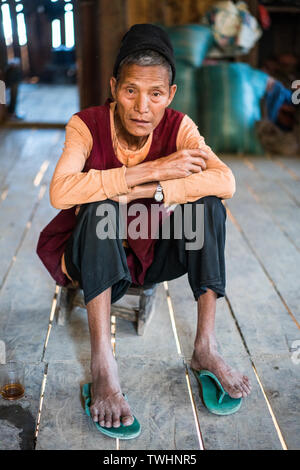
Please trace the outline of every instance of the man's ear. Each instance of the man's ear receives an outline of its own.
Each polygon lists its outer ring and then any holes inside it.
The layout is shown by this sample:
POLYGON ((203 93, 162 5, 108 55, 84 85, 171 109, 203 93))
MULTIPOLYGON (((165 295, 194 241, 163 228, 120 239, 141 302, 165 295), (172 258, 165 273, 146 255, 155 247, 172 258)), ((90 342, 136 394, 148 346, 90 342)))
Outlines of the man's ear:
POLYGON ((115 77, 111 77, 110 82, 111 93, 114 100, 116 100, 116 94, 117 82, 115 77))
POLYGON ((169 106, 171 102, 172 102, 174 97, 177 90, 177 86, 178 85, 174 84, 172 86, 171 84, 169 98, 168 102, 168 106, 169 106))

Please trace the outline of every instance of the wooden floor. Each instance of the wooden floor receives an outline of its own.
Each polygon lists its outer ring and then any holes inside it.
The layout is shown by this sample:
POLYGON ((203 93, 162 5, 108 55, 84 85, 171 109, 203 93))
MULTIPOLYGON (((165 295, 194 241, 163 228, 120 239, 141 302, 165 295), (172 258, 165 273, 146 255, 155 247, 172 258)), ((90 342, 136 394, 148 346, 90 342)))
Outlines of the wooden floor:
POLYGON ((39 83, 35 84, 27 83, 21 83, 19 87, 19 91, 16 109, 17 114, 24 117, 24 122, 32 122, 41 124, 46 123, 59 123, 66 124, 72 114, 79 111, 79 97, 77 84, 47 84, 39 83))
POLYGON ((4 361, 4 345, 7 359, 23 360, 26 365, 26 396, 11 404, 0 397, 0 449, 181 449, 300 449, 300 353, 300 279, 300 159, 280 157, 220 156, 233 170, 238 185, 234 198, 225 201, 227 212, 227 297, 217 300, 217 332, 220 350, 229 362, 250 376, 254 390, 236 415, 220 417, 208 413, 200 400, 198 386, 189 368, 196 326, 196 307, 186 277, 159 285, 155 312, 144 336, 137 336, 133 324, 121 319, 112 319, 113 338, 123 390, 128 396, 131 405, 142 426, 141 437, 130 441, 116 441, 100 434, 85 414, 80 399, 80 385, 90 379, 89 367, 90 351, 86 312, 77 307, 64 325, 49 322, 54 307, 53 300, 55 285, 35 253, 39 232, 57 212, 49 205, 48 184, 63 147, 64 130, 18 130, 0 129, 0 353, 4 361))

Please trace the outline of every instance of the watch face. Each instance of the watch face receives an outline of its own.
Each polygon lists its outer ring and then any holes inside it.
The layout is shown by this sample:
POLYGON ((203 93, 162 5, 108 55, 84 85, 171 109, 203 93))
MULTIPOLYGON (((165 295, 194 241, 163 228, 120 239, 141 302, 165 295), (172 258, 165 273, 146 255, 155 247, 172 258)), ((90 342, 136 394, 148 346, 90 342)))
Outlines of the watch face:
POLYGON ((159 192, 155 194, 155 199, 157 202, 161 202, 163 199, 163 194, 160 192, 159 192))

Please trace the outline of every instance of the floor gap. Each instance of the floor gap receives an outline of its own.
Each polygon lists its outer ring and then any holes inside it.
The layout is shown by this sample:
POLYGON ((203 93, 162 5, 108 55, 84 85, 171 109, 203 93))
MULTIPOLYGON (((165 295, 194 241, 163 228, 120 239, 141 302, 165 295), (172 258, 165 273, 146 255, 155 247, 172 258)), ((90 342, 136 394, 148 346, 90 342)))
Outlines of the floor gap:
POLYGON ((47 378, 48 368, 48 364, 45 364, 43 380, 42 382, 41 389, 38 414, 36 426, 34 440, 34 451, 36 447, 39 430, 43 403, 44 396, 47 378))

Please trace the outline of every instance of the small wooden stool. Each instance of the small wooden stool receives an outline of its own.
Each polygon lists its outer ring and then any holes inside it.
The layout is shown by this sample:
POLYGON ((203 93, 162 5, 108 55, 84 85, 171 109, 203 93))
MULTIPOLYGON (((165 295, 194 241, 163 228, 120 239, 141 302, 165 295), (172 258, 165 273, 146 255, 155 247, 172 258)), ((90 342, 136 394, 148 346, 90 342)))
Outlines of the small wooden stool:
MULTIPOLYGON (((155 308, 156 284, 140 286, 132 284, 127 291, 125 295, 134 295, 139 296, 139 308, 132 308, 124 307, 113 304, 111 306, 111 314, 136 323, 137 325, 137 335, 143 335, 155 308)), ((78 306, 82 308, 86 308, 82 290, 77 288, 69 287, 58 287, 57 301, 55 313, 58 325, 64 325, 67 319, 70 315, 73 307, 78 306)))

